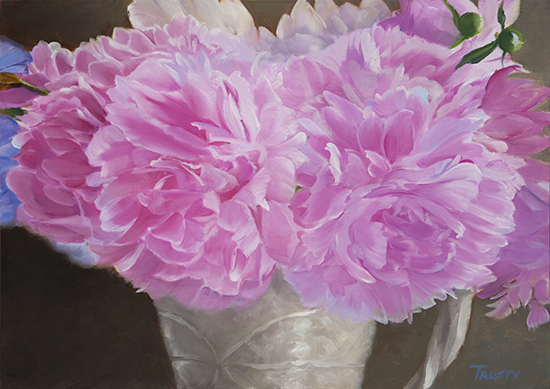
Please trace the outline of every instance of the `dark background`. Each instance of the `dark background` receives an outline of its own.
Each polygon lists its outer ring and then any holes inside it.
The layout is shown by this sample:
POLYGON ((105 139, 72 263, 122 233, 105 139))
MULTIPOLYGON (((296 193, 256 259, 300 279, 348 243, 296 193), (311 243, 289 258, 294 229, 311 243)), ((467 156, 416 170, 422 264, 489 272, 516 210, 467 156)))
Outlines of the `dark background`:
MULTIPOLYGON (((20 227, 1 230, 1 383, 3 388, 98 388, 113 389, 136 388, 169 388, 174 386, 169 360, 164 349, 154 308, 147 294, 138 293, 114 272, 106 269, 84 269, 72 264, 62 255, 55 252, 47 241, 20 227)), ((434 387, 440 389, 510 388, 549 388, 549 324, 531 332, 525 326, 526 309, 505 320, 496 320, 485 317, 487 301, 476 300, 466 342, 457 360, 434 387), (516 381, 483 382, 474 381, 475 371, 468 366, 482 364, 498 369, 521 370, 516 381)), ((114 26, 130 27, 126 12, 127 0, 0 0, 0 33, 30 48, 40 40, 59 41, 64 47, 75 48, 82 42, 98 35, 110 35, 114 26)), ((401 388, 419 367, 438 311, 436 307, 415 316, 412 324, 379 325, 373 353, 366 367, 364 388, 381 389, 401 388)), ((522 0, 522 16, 514 26, 526 35, 527 45, 514 56, 543 83, 549 84, 550 46, 547 42, 550 32, 550 0, 522 0)), ((294 1, 252 1, 243 1, 259 24, 274 29, 281 14, 290 10, 294 1)), ((548 149, 539 156, 548 161, 548 149)), ((387 1, 394 10, 398 1, 387 1)))

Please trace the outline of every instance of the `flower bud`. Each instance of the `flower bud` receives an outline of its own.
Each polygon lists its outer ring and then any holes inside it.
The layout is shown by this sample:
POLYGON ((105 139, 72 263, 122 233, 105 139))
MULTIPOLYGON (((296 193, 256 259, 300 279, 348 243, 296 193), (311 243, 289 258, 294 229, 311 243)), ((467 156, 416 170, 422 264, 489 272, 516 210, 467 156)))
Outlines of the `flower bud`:
POLYGON ((484 26, 484 22, 482 17, 479 14, 471 12, 462 14, 459 18, 457 27, 462 36, 467 39, 471 38, 481 32, 484 26))
POLYGON ((523 45, 525 41, 523 36, 520 32, 516 30, 511 28, 507 28, 499 35, 498 40, 499 47, 506 53, 512 53, 518 51, 523 45))

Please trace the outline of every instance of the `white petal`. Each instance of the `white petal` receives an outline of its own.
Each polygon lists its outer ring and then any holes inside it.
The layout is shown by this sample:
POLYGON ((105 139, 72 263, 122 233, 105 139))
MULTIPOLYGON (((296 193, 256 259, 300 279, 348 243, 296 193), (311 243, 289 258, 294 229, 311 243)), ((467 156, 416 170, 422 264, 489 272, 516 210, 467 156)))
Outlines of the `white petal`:
POLYGON ((325 21, 327 20, 332 16, 338 13, 339 8, 335 3, 333 0, 316 0, 315 3, 315 10, 325 21))
POLYGON ((294 25, 296 30, 300 32, 308 32, 316 34, 321 34, 325 29, 325 23, 321 17, 306 0, 298 0, 291 12, 291 17, 294 21, 294 25))
POLYGON ((336 145, 332 143, 328 143, 324 150, 329 151, 330 155, 329 163, 330 163, 329 168, 335 180, 335 184, 339 183, 342 173, 341 166, 340 162, 341 154, 336 145))
POLYGON ((286 39, 290 38, 295 35, 294 34, 294 22, 290 15, 286 14, 284 14, 281 18, 277 26, 276 32, 276 36, 281 39, 286 39))
POLYGON ((505 7, 504 7, 506 18, 506 24, 505 22, 506 27, 511 26, 518 18, 520 14, 520 0, 516 0, 511 2, 505 3, 505 7))
POLYGON ((242 33, 254 27, 253 18, 240 0, 192 0, 134 0, 128 8, 130 16, 130 20, 134 28, 147 28, 155 25, 162 26, 170 22, 177 15, 192 16, 210 28, 230 29, 233 33, 242 33))
POLYGON ((243 33, 255 27, 253 18, 245 6, 241 2, 240 0, 221 0, 220 5, 222 10, 222 14, 225 27, 233 29, 237 34, 243 33))
POLYGON ((142 29, 155 26, 155 25, 162 26, 169 23, 177 14, 185 15, 192 15, 200 21, 204 21, 200 16, 198 10, 194 5, 192 0, 134 0, 128 7, 131 22, 133 27, 142 29))

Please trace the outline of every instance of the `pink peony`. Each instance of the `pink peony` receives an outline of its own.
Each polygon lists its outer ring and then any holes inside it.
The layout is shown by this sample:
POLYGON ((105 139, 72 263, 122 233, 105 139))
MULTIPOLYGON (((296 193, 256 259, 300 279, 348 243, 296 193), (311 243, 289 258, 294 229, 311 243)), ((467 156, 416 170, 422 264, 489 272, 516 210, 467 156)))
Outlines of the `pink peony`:
MULTIPOLYGON (((548 320, 548 266, 541 260, 548 252, 548 215, 547 166, 527 157, 547 147, 548 139, 539 135, 549 116, 534 108, 548 95, 548 89, 509 76, 523 72, 509 57, 502 69, 499 49, 479 64, 454 69, 465 54, 495 37, 498 0, 480 0, 478 9, 466 0, 449 0, 459 12, 480 12, 486 21, 483 32, 454 49, 447 48, 458 36, 449 10, 439 1, 402 1, 402 11, 387 19, 387 8, 378 0, 338 7, 330 0, 319 1, 314 8, 302 0, 280 21, 277 37, 254 28, 244 6, 237 0, 178 1, 171 4, 137 0, 129 10, 136 30, 116 30, 112 39, 103 37, 83 45, 73 53, 43 42, 34 49, 29 81, 53 91, 30 107, 17 140, 23 146, 7 182, 23 203, 18 210, 19 219, 52 240, 70 245, 87 243, 103 266, 112 265, 137 287, 149 292, 153 298, 171 295, 187 306, 210 309, 245 305, 263 293, 278 262, 284 269, 286 279, 301 293, 304 307, 323 306, 354 320, 401 321, 459 289, 476 288, 483 297, 498 298, 493 315, 502 316, 523 305, 531 308, 528 324, 532 328, 548 320), (213 31, 203 26, 180 13, 194 15, 213 31)), ((508 24, 517 18, 517 0, 504 1, 508 24)))
POLYGON ((268 286, 276 262, 266 252, 259 229, 262 219, 291 219, 291 213, 285 205, 294 193, 294 170, 300 159, 299 149, 306 138, 297 132, 293 111, 284 107, 272 89, 269 68, 262 73, 253 67, 255 53, 238 42, 238 38, 219 32, 210 32, 191 18, 177 17, 167 26, 143 30, 117 30, 113 38, 102 38, 83 45, 73 53, 40 43, 33 52, 35 60, 32 72, 41 74, 45 87, 52 91, 48 96, 38 99, 24 120, 25 131, 18 137, 23 144, 18 160, 21 165, 10 173, 9 184, 22 202, 19 218, 44 235, 59 242, 76 243, 87 241, 102 265, 115 265, 119 272, 155 298, 170 294, 188 306, 217 309, 230 305, 242 305, 257 298, 268 286))
POLYGON ((548 113, 534 110, 536 106, 543 102, 550 94, 550 89, 536 84, 527 79, 514 79, 507 77, 515 73, 519 74, 520 66, 512 66, 496 71, 487 84, 481 107, 489 118, 480 130, 480 134, 476 137, 476 141, 485 145, 489 150, 517 156, 525 156, 537 153, 548 147, 550 143, 548 137, 540 136, 541 128, 550 124, 548 113))
MULTIPOLYGON (((497 253, 507 244, 507 234, 514 230, 514 195, 526 181, 516 169, 525 162, 506 149, 500 154, 477 141, 490 126, 491 111, 485 98, 492 90, 488 80, 500 66, 498 58, 454 71, 465 49, 452 51, 440 45, 401 32, 398 27, 384 29, 376 27, 343 37, 325 51, 289 62, 280 93, 287 104, 299 107, 302 126, 309 136, 306 151, 310 161, 297 171, 298 184, 303 187, 293 199, 292 207, 299 230, 295 236, 298 242, 291 265, 285 267, 285 276, 301 294, 305 307, 325 306, 355 320, 375 319, 382 322, 410 320, 412 312, 433 305, 433 298, 443 299, 455 289, 469 288, 496 280, 489 267, 498 261, 497 253)), ((527 103, 519 115, 535 117, 527 103)), ((534 129, 518 135, 522 139, 534 135, 534 129)), ((542 130, 542 121, 537 121, 538 133, 542 130)), ((269 240, 268 247, 277 245, 269 240)))
POLYGON ((480 143, 484 144, 489 150, 506 154, 510 163, 516 165, 525 183, 514 199, 516 210, 514 215, 515 231, 508 236, 508 245, 501 250, 498 262, 490 268, 498 278, 495 282, 481 287, 482 291, 478 295, 483 298, 500 299, 491 305, 495 309, 488 315, 498 317, 506 316, 515 311, 522 305, 531 309, 527 322, 531 329, 549 321, 549 314, 544 306, 550 303, 548 288, 549 271, 548 267, 549 249, 549 204, 549 165, 526 156, 542 151, 549 146, 549 139, 540 135, 541 128, 550 124, 548 113, 534 110, 534 108, 550 95, 550 90, 524 79, 512 79, 507 77, 519 68, 511 67, 497 71, 489 80, 481 106, 489 117, 475 138, 480 143))
POLYGON ((212 53, 234 50, 239 47, 237 42, 224 34, 211 34, 191 18, 185 20, 181 18, 166 28, 154 28, 146 31, 117 29, 113 39, 101 37, 94 41, 84 44, 73 53, 55 44, 40 43, 32 50, 33 62, 29 69, 29 76, 35 84, 53 91, 49 95, 38 99, 23 120, 23 127, 28 128, 17 139, 23 146, 17 161, 22 165, 14 170, 9 180, 14 191, 24 204, 19 209, 19 219, 40 233, 62 243, 77 243, 85 240, 107 242, 112 238, 98 228, 99 212, 93 203, 101 188, 88 186, 86 177, 99 169, 90 165, 84 151, 97 129, 107 124, 105 106, 111 100, 105 91, 114 86, 116 76, 129 73, 137 66, 145 55, 167 58, 179 52, 189 54, 204 51, 212 53))
POLYGON ((549 184, 548 179, 548 165, 533 160, 529 168, 530 172, 538 172, 541 176, 542 181, 535 186, 528 185, 520 190, 515 197, 514 202, 516 209, 514 216, 516 230, 508 236, 508 245, 500 250, 499 261, 490 268, 498 278, 492 283, 480 287, 479 297, 484 298, 499 299, 490 305, 494 309, 487 315, 497 317, 504 317, 516 311, 520 306, 529 307, 530 311, 527 321, 529 328, 533 329, 549 321, 550 317, 544 305, 550 304, 549 289, 549 214, 550 210, 548 199, 549 184), (541 197, 537 196, 529 187, 540 193, 541 197))
MULTIPOLYGON (((550 94, 550 89, 535 84, 530 80, 509 78, 522 72, 521 68, 507 60, 509 66, 496 71, 487 83, 480 107, 488 119, 471 140, 483 145, 492 153, 497 153, 521 174, 523 186, 515 197, 515 231, 507 237, 509 244, 500 251, 498 262, 490 268, 498 278, 495 282, 482 287, 479 297, 500 299, 492 305, 495 309, 489 315, 498 317, 507 316, 522 305, 531 309, 528 321, 530 329, 549 321, 549 315, 544 305, 549 303, 548 290, 548 165, 531 159, 528 155, 538 153, 549 146, 549 137, 540 136, 542 128, 550 123, 549 114, 536 109, 550 94)), ((398 27, 409 35, 421 36, 429 41, 448 46, 459 36, 458 31, 452 22, 451 14, 441 1, 420 0, 416 1, 401 0, 401 9, 394 18, 386 19, 381 25, 398 27)), ((484 18, 484 29, 479 35, 464 43, 461 52, 466 48, 480 47, 493 40, 500 27, 497 20, 497 11, 501 2, 496 0, 480 0, 477 9, 468 0, 449 0, 459 13, 477 12, 484 18)), ((511 26, 519 16, 519 0, 504 0, 505 26, 511 26)), ((494 60, 500 53, 498 49, 490 58, 494 60)))

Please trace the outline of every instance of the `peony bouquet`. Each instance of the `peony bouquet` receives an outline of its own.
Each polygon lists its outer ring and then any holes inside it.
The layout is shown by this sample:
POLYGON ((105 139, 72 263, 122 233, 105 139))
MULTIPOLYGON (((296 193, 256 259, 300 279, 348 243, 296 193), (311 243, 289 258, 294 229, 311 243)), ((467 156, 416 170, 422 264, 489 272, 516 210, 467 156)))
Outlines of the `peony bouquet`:
POLYGON ((2 217, 18 201, 16 220, 98 266, 110 266, 155 300, 168 295, 188 307, 214 311, 248 306, 266 291, 277 267, 309 308, 322 307, 353 321, 401 322, 461 289, 472 289, 482 298, 495 298, 493 316, 504 317, 522 306, 529 307, 528 327, 533 328, 549 321, 548 218, 549 202, 548 165, 529 156, 548 148, 548 137, 540 135, 550 116, 537 108, 549 95, 549 89, 536 84, 508 54, 521 47, 523 36, 511 27, 519 12, 519 0, 479 0, 478 7, 468 0, 401 0, 401 10, 391 13, 381 0, 363 0, 360 6, 317 0, 314 9, 306 0, 299 0, 289 15, 283 15, 275 34, 255 24, 240 0, 163 1, 135 0, 129 9, 133 29, 116 29, 111 37, 99 37, 71 52, 54 43, 39 43, 29 56, 11 42, 2 42, 2 139, 2 178, 8 168, 7 187, 2 188, 2 217))

